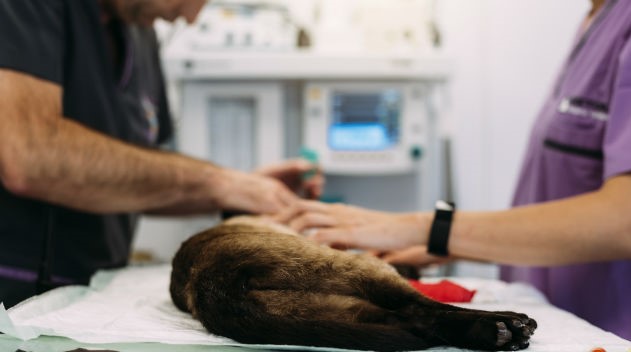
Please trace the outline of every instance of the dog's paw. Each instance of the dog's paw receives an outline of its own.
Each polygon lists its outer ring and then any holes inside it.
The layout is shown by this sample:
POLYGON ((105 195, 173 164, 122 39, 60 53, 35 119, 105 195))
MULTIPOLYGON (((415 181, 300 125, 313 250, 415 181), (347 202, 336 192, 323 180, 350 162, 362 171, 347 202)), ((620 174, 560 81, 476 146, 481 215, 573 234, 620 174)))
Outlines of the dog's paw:
MULTIPOLYGON (((495 336, 494 347, 486 346, 491 349, 510 351, 515 351, 527 348, 530 343, 530 338, 537 327, 536 321, 523 314, 508 312, 499 312, 483 319, 490 323, 494 323, 495 336)), ((494 342, 492 340, 488 342, 494 342)))
POLYGON ((397 316, 396 322, 411 326, 410 333, 422 338, 433 346, 453 346, 473 350, 496 351, 515 351, 527 348, 530 344, 530 339, 537 327, 536 321, 524 314, 509 312, 498 312, 453 308, 441 311, 437 315, 428 317, 428 309, 424 307, 425 311, 417 310, 410 314, 411 320, 407 314, 405 317, 397 316))

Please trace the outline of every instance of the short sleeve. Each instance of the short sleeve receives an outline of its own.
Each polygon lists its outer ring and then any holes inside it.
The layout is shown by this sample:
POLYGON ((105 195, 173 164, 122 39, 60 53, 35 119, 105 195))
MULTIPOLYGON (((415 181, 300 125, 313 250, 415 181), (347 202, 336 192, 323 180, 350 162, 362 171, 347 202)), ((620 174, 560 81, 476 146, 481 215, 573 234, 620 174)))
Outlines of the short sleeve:
POLYGON ((55 83, 62 84, 63 76, 64 39, 64 0, 0 0, 0 68, 14 70, 35 76, 55 83))
POLYGON ((611 101, 609 119, 604 140, 604 152, 605 156, 604 177, 606 179, 617 175, 631 172, 631 40, 627 40, 626 44, 620 55, 617 76, 611 101))

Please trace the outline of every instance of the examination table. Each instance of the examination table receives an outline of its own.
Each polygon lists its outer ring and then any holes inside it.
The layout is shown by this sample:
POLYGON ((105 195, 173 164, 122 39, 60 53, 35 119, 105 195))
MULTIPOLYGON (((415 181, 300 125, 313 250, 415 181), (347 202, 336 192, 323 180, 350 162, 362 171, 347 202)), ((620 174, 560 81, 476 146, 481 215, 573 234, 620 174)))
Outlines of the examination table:
MULTIPOLYGON (((244 345, 225 338, 210 335, 201 324, 189 315, 178 310, 171 302, 168 291, 170 265, 141 266, 109 271, 101 271, 94 276, 89 287, 73 286, 59 288, 28 300, 7 311, 0 306, 0 347, 0 351, 52 352, 70 351, 78 348, 134 352, 181 351, 239 352, 264 349, 273 350, 293 350, 330 351, 335 349, 316 348, 301 346, 244 345)), ((551 306, 537 289, 523 284, 509 284, 496 280, 465 278, 450 278, 450 280, 477 292, 472 302, 460 306, 488 310, 512 310, 525 313, 536 319, 539 326, 532 338, 529 352, 589 352, 600 346, 608 352, 631 352, 631 342, 604 331, 569 313, 551 306)), ((455 352, 464 350, 448 347, 429 350, 455 352)))

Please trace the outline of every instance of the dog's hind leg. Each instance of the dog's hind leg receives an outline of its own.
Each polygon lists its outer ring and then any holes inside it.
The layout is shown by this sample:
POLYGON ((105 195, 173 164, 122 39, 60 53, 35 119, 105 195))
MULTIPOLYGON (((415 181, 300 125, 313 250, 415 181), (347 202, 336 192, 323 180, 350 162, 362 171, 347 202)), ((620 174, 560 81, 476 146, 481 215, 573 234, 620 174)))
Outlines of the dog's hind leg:
POLYGON ((355 264, 361 267, 375 267, 371 275, 358 274, 349 278, 351 285, 357 287, 358 296, 389 312, 382 316, 388 324, 398 326, 411 332, 431 345, 452 345, 470 349, 493 350, 514 350, 526 348, 537 325, 535 321, 524 314, 509 312, 492 312, 467 309, 437 302, 421 295, 405 280, 387 270, 378 269, 383 264, 362 256, 353 259, 362 262, 355 264))

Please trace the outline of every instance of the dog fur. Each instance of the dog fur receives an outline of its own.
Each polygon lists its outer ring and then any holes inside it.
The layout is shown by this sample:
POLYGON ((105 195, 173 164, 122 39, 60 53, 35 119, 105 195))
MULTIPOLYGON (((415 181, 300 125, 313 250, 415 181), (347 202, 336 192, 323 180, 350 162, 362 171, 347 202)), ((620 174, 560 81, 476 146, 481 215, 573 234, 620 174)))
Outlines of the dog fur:
POLYGON ((170 287, 171 296, 177 308, 190 313, 211 333, 249 344, 300 345, 378 351, 396 351, 419 350, 441 345, 480 350, 515 350, 527 348, 537 322, 525 315, 512 312, 490 312, 466 309, 436 302, 418 293, 387 264, 371 256, 354 254, 329 248, 312 242, 285 227, 254 217, 237 217, 196 235, 184 242, 174 258, 170 287))

